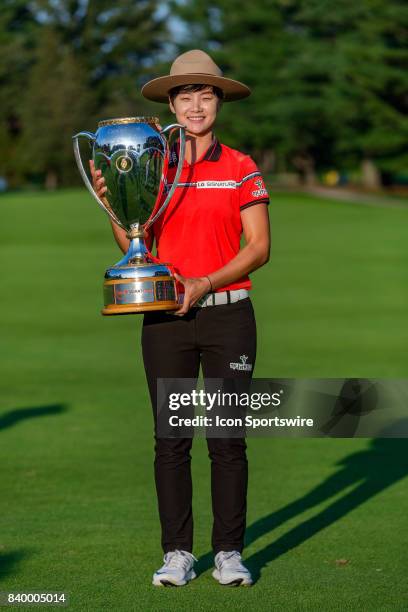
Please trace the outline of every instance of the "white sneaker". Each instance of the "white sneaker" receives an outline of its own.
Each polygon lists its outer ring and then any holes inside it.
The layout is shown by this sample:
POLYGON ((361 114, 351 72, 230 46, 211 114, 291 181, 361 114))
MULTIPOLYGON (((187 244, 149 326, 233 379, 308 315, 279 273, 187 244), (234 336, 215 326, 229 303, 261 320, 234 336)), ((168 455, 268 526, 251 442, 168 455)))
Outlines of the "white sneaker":
POLYGON ((249 586, 253 583, 250 571, 241 563, 241 554, 237 551, 220 551, 215 557, 215 564, 216 568, 211 575, 222 585, 239 586, 249 586))
POLYGON ((190 553, 186 551, 176 549, 165 554, 163 559, 164 561, 164 565, 154 573, 152 584, 156 586, 183 586, 196 577, 193 567, 194 561, 198 560, 190 553))

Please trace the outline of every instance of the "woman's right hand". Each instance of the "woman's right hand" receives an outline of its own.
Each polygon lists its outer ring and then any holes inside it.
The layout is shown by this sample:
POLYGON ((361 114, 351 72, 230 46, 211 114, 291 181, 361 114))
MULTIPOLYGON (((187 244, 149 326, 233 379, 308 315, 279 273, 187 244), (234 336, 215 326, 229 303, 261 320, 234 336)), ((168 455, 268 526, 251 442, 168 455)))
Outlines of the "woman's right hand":
POLYGON ((93 188, 100 199, 103 200, 106 192, 107 191, 107 187, 105 183, 105 179, 102 176, 101 170, 95 170, 94 160, 89 161, 90 170, 92 177, 93 188))

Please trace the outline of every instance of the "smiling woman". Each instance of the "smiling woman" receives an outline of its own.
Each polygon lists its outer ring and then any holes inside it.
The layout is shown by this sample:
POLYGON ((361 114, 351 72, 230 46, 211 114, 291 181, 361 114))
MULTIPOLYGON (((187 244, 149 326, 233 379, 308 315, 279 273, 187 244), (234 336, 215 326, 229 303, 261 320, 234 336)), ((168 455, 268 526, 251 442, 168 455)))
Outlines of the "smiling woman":
MULTIPOLYGON (((182 122, 186 127, 186 133, 191 136, 198 135, 203 136, 206 132, 211 134, 211 129, 215 122, 216 116, 222 105, 223 93, 218 87, 201 84, 193 84, 191 85, 182 85, 171 89, 169 93, 170 103, 170 109, 182 122)), ((200 138, 200 143, 203 150, 205 150, 206 143, 204 138, 200 138)), ((191 146, 186 153, 190 153, 190 158, 186 156, 187 161, 191 164, 191 146)), ((198 151, 195 153, 199 156, 202 151, 198 151)))
MULTIPOLYGON (((183 54, 174 61, 169 75, 155 79, 143 87, 142 94, 151 100, 168 104, 178 123, 186 125, 186 148, 184 164, 174 195, 165 211, 152 226, 148 241, 150 248, 155 239, 158 258, 172 263, 177 280, 184 286, 184 299, 179 309, 171 313, 153 311, 145 314, 142 335, 143 357, 155 422, 155 475, 165 563, 153 576, 153 585, 184 585, 194 577, 192 494, 190 462, 191 438, 161 438, 157 425, 157 378, 184 378, 196 380, 201 366, 205 378, 236 378, 251 379, 256 356, 256 324, 249 293, 251 282, 248 275, 268 261, 270 244, 267 206, 269 199, 259 169, 250 157, 219 142, 213 130, 222 103, 246 97, 251 93, 246 85, 222 76, 221 70, 205 52, 194 50, 183 54), (240 240, 243 233, 246 245, 241 249, 240 240), (246 368, 235 368, 241 361, 246 368)), ((251 575, 241 560, 246 520, 246 502, 248 474, 245 438, 217 438, 209 436, 207 440, 211 465, 213 519, 212 543, 215 556, 214 578, 222 584, 249 586, 252 582, 251 575)), ((166 181, 168 188, 174 183, 180 146, 177 141, 172 148, 166 181)), ((124 231, 112 222, 114 235, 121 249, 127 252, 128 242, 124 231)), ((100 176, 94 172, 95 189, 101 198, 106 188, 100 176)))

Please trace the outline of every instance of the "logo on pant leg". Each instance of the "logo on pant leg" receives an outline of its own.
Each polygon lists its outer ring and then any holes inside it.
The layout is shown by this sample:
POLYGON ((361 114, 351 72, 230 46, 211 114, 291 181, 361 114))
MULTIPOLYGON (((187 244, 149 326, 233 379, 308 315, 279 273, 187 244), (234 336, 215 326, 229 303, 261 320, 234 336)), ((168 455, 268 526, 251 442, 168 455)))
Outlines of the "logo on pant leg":
POLYGON ((231 370, 251 371, 253 366, 251 365, 253 364, 246 363, 249 356, 245 355, 241 355, 240 357, 241 363, 234 362, 230 362, 229 366, 231 370))

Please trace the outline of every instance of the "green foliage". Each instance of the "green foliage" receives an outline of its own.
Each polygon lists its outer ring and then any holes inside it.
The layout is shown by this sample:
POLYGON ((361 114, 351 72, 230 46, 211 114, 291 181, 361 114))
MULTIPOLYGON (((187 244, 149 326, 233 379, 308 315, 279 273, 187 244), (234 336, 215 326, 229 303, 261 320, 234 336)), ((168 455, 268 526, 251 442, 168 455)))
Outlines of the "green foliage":
POLYGON ((4 0, 1 5, 0 16, 0 107, 1 111, 0 126, 1 151, 0 156, 0 176, 7 176, 12 185, 23 181, 22 169, 17 161, 17 145, 19 136, 21 132, 21 120, 22 92, 25 87, 32 61, 31 57, 32 51, 38 31, 37 25, 33 19, 25 0, 4 0))
POLYGON ((74 132, 84 129, 94 130, 98 120, 117 115, 140 114, 152 107, 140 98, 139 89, 147 70, 151 70, 168 37, 164 20, 157 15, 158 0, 135 2, 131 0, 118 0, 114 5, 106 0, 99 0, 86 3, 81 0, 37 0, 29 4, 20 0, 7 0, 0 16, 0 41, 3 50, 0 57, 1 107, 0 133, 6 154, 0 161, 0 176, 5 175, 13 187, 27 180, 44 182, 49 187, 80 181, 73 159, 71 138, 74 132))
POLYGON ((88 120, 92 100, 91 92, 86 86, 86 77, 70 48, 61 45, 55 29, 43 28, 34 66, 31 72, 21 116, 23 129, 19 150, 19 162, 28 177, 46 172, 46 186, 55 188, 59 181, 67 183, 76 179, 75 167, 70 161, 72 157, 72 134, 81 130, 88 120))
POLYGON ((198 47, 210 50, 227 75, 247 83, 253 90, 252 96, 235 107, 236 113, 224 112, 221 132, 226 135, 233 146, 242 146, 259 152, 259 158, 277 159, 277 165, 284 169, 288 164, 308 174, 316 167, 323 169, 335 164, 342 168, 355 164, 365 158, 371 158, 382 168, 403 169, 405 161, 403 151, 408 135, 406 109, 407 73, 404 69, 408 59, 406 36, 408 21, 408 6, 399 0, 363 0, 359 2, 343 0, 335 5, 327 0, 268 0, 245 4, 245 11, 238 0, 222 0, 214 4, 199 0, 188 3, 173 0, 172 8, 188 26, 189 35, 181 48, 198 47))
POLYGON ((216 3, 206 0, 169 0, 169 4, 154 0, 91 0, 3 0, 0 15, 0 134, 2 145, 0 176, 6 176, 12 187, 28 181, 46 182, 49 186, 79 182, 71 150, 71 134, 80 129, 95 130, 98 119, 133 114, 159 114, 163 124, 172 118, 165 106, 152 104, 141 97, 140 88, 146 80, 168 72, 169 65, 177 53, 193 48, 201 48, 211 53, 226 75, 247 83, 254 92, 250 98, 224 107, 219 118, 218 135, 230 145, 252 154, 265 172, 295 170, 312 183, 317 173, 335 167, 341 170, 354 169, 360 164, 372 172, 404 174, 407 162, 406 145, 408 136, 407 105, 407 46, 408 6, 400 0, 342 0, 334 6, 327 0, 262 0, 244 5, 237 0, 220 0, 216 3), (166 8, 185 26, 182 31, 169 32, 166 8))

